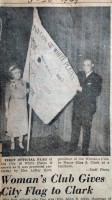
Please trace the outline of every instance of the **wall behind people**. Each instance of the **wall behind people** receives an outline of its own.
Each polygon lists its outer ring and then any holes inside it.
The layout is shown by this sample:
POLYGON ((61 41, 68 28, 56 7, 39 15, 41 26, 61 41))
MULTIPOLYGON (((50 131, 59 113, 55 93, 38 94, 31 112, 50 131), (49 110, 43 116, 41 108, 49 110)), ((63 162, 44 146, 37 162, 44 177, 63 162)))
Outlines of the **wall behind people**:
MULTIPOLYGON (((95 64, 95 71, 102 76, 103 80, 102 89, 101 95, 98 97, 97 106, 97 111, 94 117, 91 135, 91 142, 90 147, 93 151, 97 149, 97 153, 101 155, 105 155, 109 154, 109 93, 110 87, 109 89, 110 81, 109 83, 110 71, 110 48, 109 50, 110 42, 110 12, 109 8, 102 7, 104 8, 97 7, 99 8, 39 8, 39 14, 43 25, 48 32, 60 48, 65 54, 68 58, 73 68, 76 73, 80 70, 82 66, 83 58, 87 56, 92 58, 95 64)), ((8 79, 7 73, 9 68, 11 64, 16 63, 23 69, 25 62, 32 23, 33 17, 33 8, 0 8, 0 12, 3 23, 3 29, 1 45, 0 52, 1 56, 0 65, 0 69, 1 93, 1 97, 5 96, 4 95, 4 91, 5 85, 8 79)), ((71 121, 72 117, 72 101, 52 122, 50 125, 44 125, 42 121, 36 116, 34 111, 32 117, 32 137, 45 136, 50 134, 53 135, 57 134, 65 141, 69 141, 71 136, 72 125, 71 121)), ((2 98, 1 105, 1 128, 3 134, 6 129, 5 117, 4 112, 4 101, 2 98)))

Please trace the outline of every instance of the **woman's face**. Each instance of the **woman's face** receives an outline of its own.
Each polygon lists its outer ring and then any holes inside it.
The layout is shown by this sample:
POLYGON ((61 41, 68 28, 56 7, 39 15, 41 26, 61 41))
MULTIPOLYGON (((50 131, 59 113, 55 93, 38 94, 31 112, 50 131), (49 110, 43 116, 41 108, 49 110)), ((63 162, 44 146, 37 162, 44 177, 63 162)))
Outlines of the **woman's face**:
POLYGON ((16 69, 12 71, 12 77, 17 80, 19 80, 21 77, 21 70, 20 69, 16 69))

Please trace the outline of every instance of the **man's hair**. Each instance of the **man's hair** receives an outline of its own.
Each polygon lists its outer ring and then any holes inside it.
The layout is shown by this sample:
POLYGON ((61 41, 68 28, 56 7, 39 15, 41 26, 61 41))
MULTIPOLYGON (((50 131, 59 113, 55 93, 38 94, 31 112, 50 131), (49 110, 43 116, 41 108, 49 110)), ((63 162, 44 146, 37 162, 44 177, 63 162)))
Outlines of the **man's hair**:
POLYGON ((94 64, 93 59, 89 57, 85 57, 84 60, 84 61, 87 60, 91 61, 92 64, 94 64))

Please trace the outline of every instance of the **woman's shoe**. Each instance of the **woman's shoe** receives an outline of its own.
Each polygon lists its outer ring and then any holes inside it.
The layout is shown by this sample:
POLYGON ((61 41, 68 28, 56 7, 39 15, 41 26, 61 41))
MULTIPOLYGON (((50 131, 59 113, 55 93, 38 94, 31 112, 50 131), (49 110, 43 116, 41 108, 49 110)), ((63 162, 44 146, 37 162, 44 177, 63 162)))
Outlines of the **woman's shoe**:
POLYGON ((14 150, 15 148, 15 143, 13 142, 11 142, 11 150, 14 150))
POLYGON ((24 147, 22 143, 23 142, 19 142, 19 147, 22 149, 24 149, 24 147))

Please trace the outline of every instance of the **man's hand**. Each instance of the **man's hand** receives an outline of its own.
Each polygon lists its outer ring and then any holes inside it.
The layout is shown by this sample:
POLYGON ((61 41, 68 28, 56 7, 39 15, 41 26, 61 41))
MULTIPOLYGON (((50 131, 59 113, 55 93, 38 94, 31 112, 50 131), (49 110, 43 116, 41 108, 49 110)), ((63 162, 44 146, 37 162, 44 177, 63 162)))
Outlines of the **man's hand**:
POLYGON ((80 92, 82 92, 82 87, 80 86, 76 89, 80 92))

